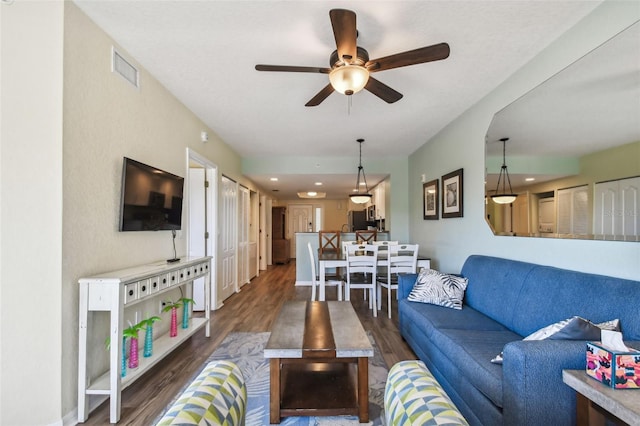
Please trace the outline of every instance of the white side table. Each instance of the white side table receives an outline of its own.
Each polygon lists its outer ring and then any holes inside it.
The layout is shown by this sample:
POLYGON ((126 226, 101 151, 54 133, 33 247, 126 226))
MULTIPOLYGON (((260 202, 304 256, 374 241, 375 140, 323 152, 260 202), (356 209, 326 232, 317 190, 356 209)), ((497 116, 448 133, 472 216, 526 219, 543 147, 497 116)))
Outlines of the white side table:
POLYGON ((563 382, 577 391, 577 425, 605 425, 605 419, 624 422, 630 425, 640 425, 640 390, 630 389, 613 389, 608 387, 588 376, 584 370, 563 370, 563 382))

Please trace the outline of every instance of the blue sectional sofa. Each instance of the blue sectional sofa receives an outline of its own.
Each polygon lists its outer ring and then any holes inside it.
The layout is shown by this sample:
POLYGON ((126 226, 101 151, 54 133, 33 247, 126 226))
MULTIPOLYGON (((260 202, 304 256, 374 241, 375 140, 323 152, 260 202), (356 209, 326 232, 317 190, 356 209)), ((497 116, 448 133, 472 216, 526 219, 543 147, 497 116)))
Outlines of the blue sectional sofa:
POLYGON ((597 323, 619 318, 626 345, 640 350, 640 282, 567 270, 495 257, 472 255, 465 261, 460 275, 469 279, 462 310, 458 310, 406 300, 418 275, 403 275, 399 282, 399 321, 401 334, 417 355, 426 365, 471 425, 571 425, 576 423, 576 399, 574 391, 563 383, 561 370, 566 369, 585 369, 586 341, 566 340, 522 341, 523 337, 549 325, 576 315, 597 323), (503 365, 492 364, 491 359, 504 350, 503 365))

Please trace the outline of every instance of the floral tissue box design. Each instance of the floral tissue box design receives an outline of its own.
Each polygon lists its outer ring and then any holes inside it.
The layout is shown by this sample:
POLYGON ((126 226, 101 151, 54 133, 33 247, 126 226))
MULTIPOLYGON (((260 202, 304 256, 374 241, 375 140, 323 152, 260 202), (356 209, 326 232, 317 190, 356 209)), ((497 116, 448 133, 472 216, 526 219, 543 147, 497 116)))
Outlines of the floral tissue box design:
POLYGON ((588 342, 586 354, 586 371, 588 375, 601 382, 607 386, 616 389, 640 389, 640 351, 633 349, 629 352, 613 352, 602 346, 600 342, 588 342))

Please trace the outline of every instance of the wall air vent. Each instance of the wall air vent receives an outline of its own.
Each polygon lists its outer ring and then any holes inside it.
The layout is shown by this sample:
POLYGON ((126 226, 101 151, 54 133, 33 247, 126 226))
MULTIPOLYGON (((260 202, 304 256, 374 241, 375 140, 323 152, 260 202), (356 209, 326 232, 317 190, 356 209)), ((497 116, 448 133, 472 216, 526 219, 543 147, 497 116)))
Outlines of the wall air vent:
POLYGON ((137 88, 139 88, 139 73, 138 69, 131 64, 124 56, 113 47, 112 48, 112 71, 120 76, 137 88))

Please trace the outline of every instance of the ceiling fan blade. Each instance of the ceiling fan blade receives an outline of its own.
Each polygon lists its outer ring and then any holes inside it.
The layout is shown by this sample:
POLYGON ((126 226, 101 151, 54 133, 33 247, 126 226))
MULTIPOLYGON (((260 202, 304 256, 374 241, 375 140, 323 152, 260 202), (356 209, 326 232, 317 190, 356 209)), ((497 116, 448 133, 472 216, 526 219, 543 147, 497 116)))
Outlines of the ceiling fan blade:
POLYGON ((254 67, 258 71, 265 71, 288 72, 318 73, 328 74, 330 70, 329 68, 297 66, 269 65, 259 64, 254 67))
POLYGON ((377 96, 383 100, 388 103, 393 103, 401 99, 404 96, 390 87, 379 81, 371 77, 370 76, 366 86, 365 84, 365 89, 377 96))
POLYGON ((332 25, 337 48, 338 56, 340 58, 346 63, 350 63, 357 58, 357 44, 356 15, 353 11, 342 9, 332 9, 330 12, 330 17, 332 25))
POLYGON ((306 107, 315 106, 317 106, 322 102, 331 94, 335 91, 331 84, 328 84, 309 101, 305 104, 306 107))
POLYGON ((424 47, 409 51, 392 55, 369 61, 365 66, 372 72, 380 71, 407 66, 445 59, 450 55, 450 49, 448 43, 440 43, 435 45, 424 47))

